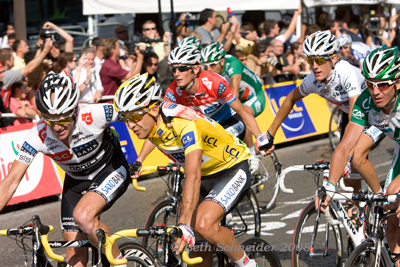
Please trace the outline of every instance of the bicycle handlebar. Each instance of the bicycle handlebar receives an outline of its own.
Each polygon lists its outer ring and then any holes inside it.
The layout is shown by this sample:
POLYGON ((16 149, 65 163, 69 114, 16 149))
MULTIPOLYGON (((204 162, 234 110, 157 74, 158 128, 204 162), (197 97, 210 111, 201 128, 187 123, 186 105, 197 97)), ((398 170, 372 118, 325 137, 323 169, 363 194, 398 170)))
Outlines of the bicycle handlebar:
MULTIPOLYGON (((122 230, 117 232, 109 237, 105 235, 104 229, 97 229, 96 234, 100 235, 104 235, 105 239, 104 247, 106 256, 111 265, 122 265, 127 263, 127 259, 114 259, 112 252, 112 247, 114 242, 118 239, 122 237, 135 237, 140 236, 149 235, 150 230, 130 229, 122 230)), ((182 252, 182 260, 187 264, 191 265, 200 263, 204 260, 201 257, 191 258, 190 259, 185 249, 182 252)), ((173 228, 168 228, 167 233, 169 234, 173 228)), ((160 229, 161 231, 164 229, 160 229)))
POLYGON ((137 182, 137 178, 133 178, 135 179, 132 179, 132 184, 134 188, 138 191, 142 191, 142 192, 146 191, 146 187, 139 186, 137 182))

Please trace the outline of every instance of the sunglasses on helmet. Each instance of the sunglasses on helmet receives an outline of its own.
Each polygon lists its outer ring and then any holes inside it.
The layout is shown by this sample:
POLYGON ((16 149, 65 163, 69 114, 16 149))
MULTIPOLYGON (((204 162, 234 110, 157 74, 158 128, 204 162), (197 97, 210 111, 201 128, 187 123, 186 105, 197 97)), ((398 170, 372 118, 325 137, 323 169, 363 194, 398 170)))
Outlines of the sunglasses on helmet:
POLYGON ((61 125, 63 125, 69 122, 71 119, 75 111, 75 109, 74 109, 71 114, 67 115, 67 116, 62 118, 58 120, 51 120, 42 116, 42 118, 48 125, 52 126, 56 124, 61 125))
POLYGON ((155 102, 147 108, 139 112, 132 114, 128 116, 121 116, 120 121, 126 122, 130 121, 131 122, 136 123, 142 120, 144 115, 158 102, 155 102))
POLYGON ((309 56, 306 60, 309 65, 313 65, 314 62, 318 63, 316 64, 318 65, 322 65, 326 63, 327 61, 331 59, 331 57, 325 57, 309 58, 309 56))

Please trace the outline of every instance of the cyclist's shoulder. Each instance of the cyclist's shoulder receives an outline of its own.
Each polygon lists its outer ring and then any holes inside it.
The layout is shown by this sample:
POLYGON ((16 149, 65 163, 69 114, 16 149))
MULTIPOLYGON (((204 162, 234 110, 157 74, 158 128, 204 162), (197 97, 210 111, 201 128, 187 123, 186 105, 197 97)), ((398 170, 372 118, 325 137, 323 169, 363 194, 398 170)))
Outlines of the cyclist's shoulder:
POLYGON ((213 72, 205 70, 202 70, 198 76, 199 80, 199 86, 205 86, 207 89, 212 90, 218 90, 220 87, 221 82, 223 85, 228 86, 226 79, 223 76, 213 72))
POLYGON ((341 60, 335 65, 335 69, 341 77, 350 77, 361 78, 361 70, 358 68, 350 64, 349 62, 345 60, 341 60))

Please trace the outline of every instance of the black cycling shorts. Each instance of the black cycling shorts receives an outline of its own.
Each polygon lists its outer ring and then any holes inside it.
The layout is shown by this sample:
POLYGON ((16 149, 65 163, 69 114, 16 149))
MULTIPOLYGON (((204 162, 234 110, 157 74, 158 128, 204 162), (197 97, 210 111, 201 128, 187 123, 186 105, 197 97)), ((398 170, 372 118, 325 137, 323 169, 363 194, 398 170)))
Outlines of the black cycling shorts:
POLYGON ((77 225, 73 217, 73 212, 75 207, 84 194, 88 192, 94 192, 102 196, 106 202, 103 212, 109 209, 119 197, 124 194, 130 182, 130 175, 127 161, 126 160, 121 152, 118 157, 114 159, 112 163, 107 166, 92 180, 76 180, 66 174, 64 184, 62 195, 61 212, 61 232, 77 232, 85 234, 77 225))
POLYGON ((246 133, 246 127, 240 115, 236 113, 236 114, 223 122, 218 123, 230 134, 232 134, 239 139, 243 141, 246 133))
POLYGON ((213 201, 220 205, 224 210, 225 214, 227 214, 233 210, 239 202, 243 199, 251 185, 251 175, 249 168, 248 162, 249 161, 245 160, 228 169, 209 176, 203 176, 202 179, 200 191, 201 198, 205 198, 203 199, 213 201))

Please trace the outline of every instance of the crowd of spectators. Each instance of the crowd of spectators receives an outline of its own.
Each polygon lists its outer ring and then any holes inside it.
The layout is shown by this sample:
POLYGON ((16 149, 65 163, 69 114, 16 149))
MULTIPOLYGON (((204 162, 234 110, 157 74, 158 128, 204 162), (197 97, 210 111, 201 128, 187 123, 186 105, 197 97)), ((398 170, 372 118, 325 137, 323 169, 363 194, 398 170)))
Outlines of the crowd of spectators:
POLYGON ((0 86, 1 90, 0 113, 16 113, 16 119, 3 116, 0 121, 0 126, 17 125, 28 121, 26 117, 33 118, 38 115, 35 105, 36 90, 44 76, 51 71, 58 73, 64 71, 71 75, 80 91, 80 102, 97 103, 104 96, 114 95, 120 84, 135 75, 146 73, 157 80, 165 90, 174 78, 168 68, 167 55, 184 37, 194 36, 204 46, 211 42, 223 43, 225 51, 238 59, 261 78, 264 84, 271 84, 300 79, 311 71, 302 54, 302 43, 308 36, 317 31, 329 30, 337 37, 340 44, 340 60, 345 60, 358 67, 362 66, 363 58, 373 49, 382 45, 393 46, 400 44, 400 19, 399 14, 389 17, 378 4, 374 10, 373 21, 370 16, 361 17, 352 14, 351 8, 338 7, 335 13, 335 18, 330 18, 328 12, 320 11, 315 18, 315 24, 301 24, 300 36, 295 35, 297 18, 303 14, 301 6, 291 14, 284 14, 281 21, 268 19, 256 22, 243 15, 240 23, 234 12, 229 11, 226 22, 218 26, 218 16, 214 10, 207 8, 199 13, 198 27, 193 27, 193 21, 183 12, 174 23, 174 32, 159 33, 157 23, 148 19, 141 26, 141 33, 134 36, 132 40, 128 39, 127 29, 122 26, 115 27, 115 37, 106 39, 100 36, 91 40, 91 44, 75 54, 73 46, 73 37, 54 23, 46 22, 42 28, 58 32, 61 41, 50 38, 40 38, 35 49, 29 49, 27 40, 19 40, 15 38, 15 30, 12 23, 7 24, 0 41, 0 86))

